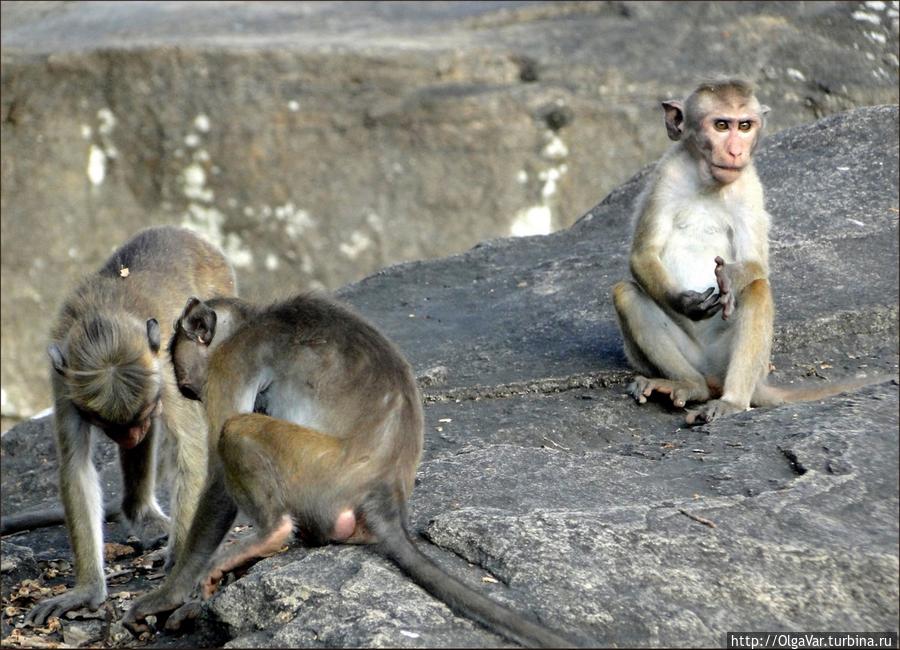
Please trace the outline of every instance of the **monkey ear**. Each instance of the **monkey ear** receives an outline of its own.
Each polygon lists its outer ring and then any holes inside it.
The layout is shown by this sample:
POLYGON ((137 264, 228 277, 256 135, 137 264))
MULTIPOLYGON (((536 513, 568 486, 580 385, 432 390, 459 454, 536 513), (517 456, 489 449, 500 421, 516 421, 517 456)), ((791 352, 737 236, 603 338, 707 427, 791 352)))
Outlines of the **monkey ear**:
POLYGON ((671 140, 677 141, 681 138, 684 128, 684 119, 683 106, 682 102, 675 100, 661 102, 665 115, 665 123, 668 135, 671 140))
POLYGON ((204 308, 200 313, 192 314, 188 321, 190 330, 196 337, 199 342, 204 345, 209 345, 214 338, 217 321, 217 313, 212 309, 204 308))
POLYGON ((759 111, 761 115, 767 115, 770 111, 771 110, 769 106, 762 104, 764 105, 760 105, 760 107, 759 111))
POLYGON ((59 347, 55 343, 50 345, 49 344, 47 351, 54 369, 60 375, 65 376, 67 368, 67 363, 59 347))
POLYGON ((148 340, 151 351, 155 354, 159 352, 161 339, 159 323, 156 319, 152 318, 147 320, 146 324, 148 340))
POLYGON ((192 309, 201 302, 200 299, 195 296, 191 296, 187 301, 181 315, 178 320, 183 320, 192 309))

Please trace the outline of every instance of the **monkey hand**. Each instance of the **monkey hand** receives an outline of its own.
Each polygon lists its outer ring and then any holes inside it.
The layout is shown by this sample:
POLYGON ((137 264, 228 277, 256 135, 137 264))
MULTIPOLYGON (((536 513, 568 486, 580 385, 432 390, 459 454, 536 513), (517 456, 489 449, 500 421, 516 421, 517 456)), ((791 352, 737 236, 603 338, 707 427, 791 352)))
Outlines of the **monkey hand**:
POLYGON ((718 295, 718 302, 722 309, 722 316, 723 320, 727 320, 732 314, 735 308, 735 301, 732 281, 725 262, 722 257, 718 256, 715 259, 716 264, 715 273, 719 292, 718 295))
POLYGON ((147 616, 176 610, 184 604, 187 599, 187 595, 183 595, 171 588, 164 585, 158 589, 147 594, 136 600, 125 616, 122 621, 123 625, 136 637, 149 629, 145 621, 147 616))
POLYGON ((676 294, 669 299, 670 304, 675 311, 682 314, 695 321, 703 320, 711 317, 721 309, 720 296, 715 293, 716 287, 709 287, 705 292, 700 292, 689 290, 676 294))
POLYGON ((60 617, 67 612, 76 609, 87 607, 92 610, 96 610, 105 600, 107 594, 105 584, 100 583, 78 586, 58 596, 41 601, 29 613, 25 622, 30 625, 41 626, 51 617, 60 617))

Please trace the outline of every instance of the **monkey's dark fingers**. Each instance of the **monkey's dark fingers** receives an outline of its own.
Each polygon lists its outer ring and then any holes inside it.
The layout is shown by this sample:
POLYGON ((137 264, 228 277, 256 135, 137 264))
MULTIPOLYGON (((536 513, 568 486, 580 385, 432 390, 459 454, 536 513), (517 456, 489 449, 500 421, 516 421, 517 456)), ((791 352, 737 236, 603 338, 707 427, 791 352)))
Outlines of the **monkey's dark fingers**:
POLYGON ((25 620, 26 625, 41 626, 50 618, 63 616, 66 612, 84 607, 95 610, 105 601, 105 588, 101 586, 76 587, 63 594, 40 602, 30 611, 25 620))
POLYGON ((173 612, 169 617, 165 625, 165 629, 171 631, 178 631, 186 621, 196 619, 200 614, 202 607, 202 602, 198 600, 193 600, 186 603, 173 612))

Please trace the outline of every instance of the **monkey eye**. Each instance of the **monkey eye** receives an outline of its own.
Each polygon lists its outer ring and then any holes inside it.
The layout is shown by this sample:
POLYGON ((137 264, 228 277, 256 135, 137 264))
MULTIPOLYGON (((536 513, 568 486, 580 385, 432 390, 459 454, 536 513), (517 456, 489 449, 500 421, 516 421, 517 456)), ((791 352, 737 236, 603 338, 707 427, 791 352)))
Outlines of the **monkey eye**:
POLYGON ((740 131, 746 132, 750 131, 752 127, 752 123, 749 121, 741 121, 738 127, 740 131))
POLYGON ((716 120, 714 123, 714 127, 717 131, 724 132, 728 130, 728 122, 724 120, 716 120))

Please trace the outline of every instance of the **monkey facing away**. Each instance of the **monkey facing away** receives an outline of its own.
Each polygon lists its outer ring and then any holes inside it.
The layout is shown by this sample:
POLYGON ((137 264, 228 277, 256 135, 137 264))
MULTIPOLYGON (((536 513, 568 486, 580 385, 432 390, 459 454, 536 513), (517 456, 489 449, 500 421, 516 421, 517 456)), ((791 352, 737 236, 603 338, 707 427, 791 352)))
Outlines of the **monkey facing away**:
MULTIPOLYGON (((161 340, 167 337, 187 295, 233 295, 236 286, 233 272, 220 250, 185 229, 165 226, 143 230, 114 252, 97 272, 87 277, 66 299, 51 333, 50 356, 56 439, 59 462, 59 490, 74 556, 76 583, 67 593, 37 603, 26 619, 35 625, 83 606, 96 608, 106 599, 102 536, 104 513, 99 478, 92 459, 93 430, 101 431, 118 444, 124 492, 120 506, 106 505, 106 517, 120 512, 126 523, 140 531, 146 523, 169 526, 169 562, 182 551, 206 472, 205 420, 202 408, 179 393, 171 366, 159 356, 161 340), (171 521, 161 510, 155 495, 159 454, 170 463, 171 521)), ((60 522, 52 512, 18 516, 3 523, 3 533, 60 522)))
POLYGON ((676 142, 660 161, 638 203, 630 260, 633 280, 615 284, 613 298, 627 358, 639 374, 627 390, 641 404, 654 392, 668 395, 676 407, 700 403, 686 412, 687 424, 701 423, 754 407, 817 399, 872 383, 872 379, 816 387, 791 389, 767 384, 773 333, 774 305, 769 283, 768 246, 769 216, 764 207, 763 190, 752 159, 769 108, 759 103, 749 82, 733 79, 703 83, 684 101, 662 102, 668 136, 676 142))
MULTIPOLYGON (((405 504, 413 487, 422 448, 424 422, 421 400, 411 369, 397 348, 368 322, 323 296, 302 295, 263 309, 234 298, 220 298, 203 302, 191 297, 174 327, 170 350, 178 385, 184 394, 203 401, 209 424, 209 474, 189 537, 189 546, 159 589, 137 600, 124 621, 131 630, 140 631, 144 616, 181 607, 201 580, 204 597, 210 595, 223 574, 253 557, 271 555, 281 547, 294 528, 306 543, 370 543, 450 607, 521 643, 557 647, 570 646, 570 642, 499 605, 443 572, 415 547, 405 527, 405 504), (256 536, 213 555, 235 518, 238 506, 255 521, 256 536)), ((188 603, 166 621, 170 630, 196 611, 197 603, 188 603)))

